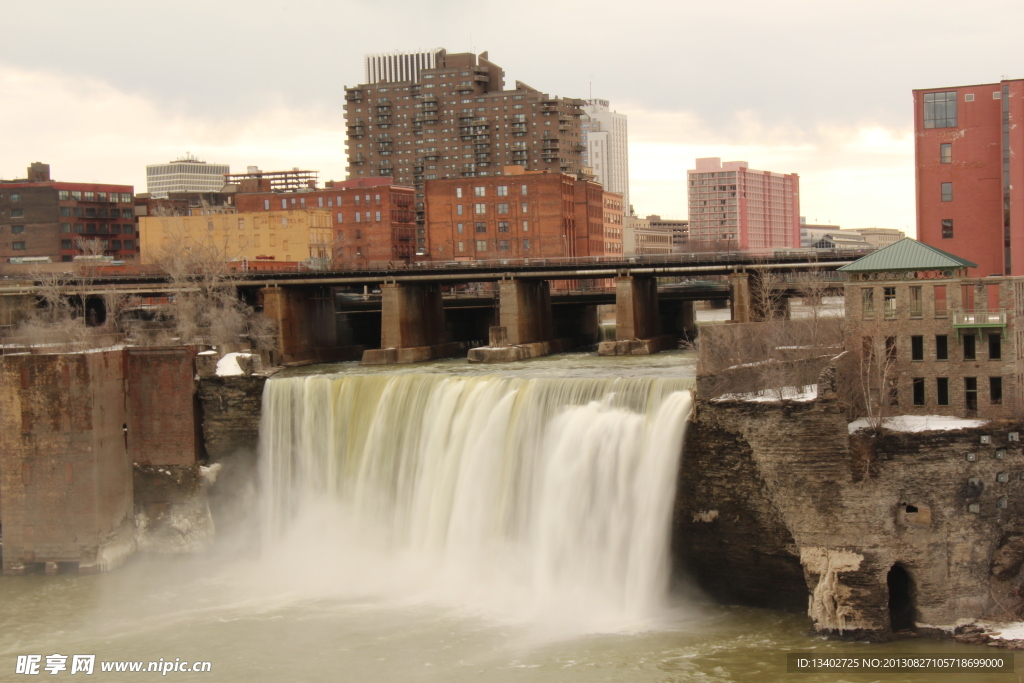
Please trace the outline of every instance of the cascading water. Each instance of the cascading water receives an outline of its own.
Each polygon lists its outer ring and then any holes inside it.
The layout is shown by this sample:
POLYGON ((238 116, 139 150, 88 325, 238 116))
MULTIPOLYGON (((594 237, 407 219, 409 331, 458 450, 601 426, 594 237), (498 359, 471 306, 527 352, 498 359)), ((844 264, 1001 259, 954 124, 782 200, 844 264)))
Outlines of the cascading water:
POLYGON ((595 379, 444 376, 440 374, 326 375, 270 380, 265 387, 261 435, 261 455, 267 552, 307 553, 307 563, 331 545, 325 561, 345 565, 338 577, 357 590, 389 592, 398 584, 424 597, 468 605, 513 618, 556 620, 577 629, 600 630, 635 625, 654 616, 663 600, 668 578, 668 540, 677 469, 691 403, 689 379, 595 379))

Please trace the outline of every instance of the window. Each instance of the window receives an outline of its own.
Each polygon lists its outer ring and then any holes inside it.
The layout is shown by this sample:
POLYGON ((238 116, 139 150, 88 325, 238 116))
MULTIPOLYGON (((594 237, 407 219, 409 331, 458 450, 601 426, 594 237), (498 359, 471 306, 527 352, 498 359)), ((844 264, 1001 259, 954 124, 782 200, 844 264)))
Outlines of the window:
POLYGON ((463 205, 460 204, 456 206, 456 211, 457 215, 463 215, 463 205))
POLYGON ((474 205, 475 213, 479 215, 486 213, 486 205, 482 203, 478 203, 474 205))
POLYGON ((281 198, 280 203, 281 201, 281 209, 287 209, 288 205, 287 198, 281 198))
POLYGON ((945 406, 949 406, 949 385, 948 378, 944 377, 938 377, 936 380, 936 401, 937 405, 945 406))
POLYGON ((924 114, 924 125, 925 129, 952 127, 957 127, 957 94, 954 90, 950 92, 928 93, 923 95, 924 114))
POLYGON ((946 202, 951 202, 953 199, 953 182, 945 182, 941 184, 941 201, 946 202))
POLYGON ((10 196, 10 201, 13 202, 20 202, 20 193, 14 193, 12 192, 10 196))
POLYGON ((988 334, 988 352, 989 360, 1001 360, 1001 334, 988 334))
POLYGON ((22 209, 12 209, 11 212, 11 217, 14 218, 19 218, 24 216, 24 210, 22 209))
POLYGON ((380 222, 381 220, 381 213, 380 211, 376 211, 375 214, 375 220, 376 222, 380 222))
POLYGON ((899 406, 898 378, 892 378, 888 380, 888 405, 893 406, 899 406))
POLYGON ((103 192, 98 192, 97 195, 97 200, 101 202, 106 202, 107 200, 107 193, 103 192))
POLYGON ((131 193, 120 193, 120 201, 123 203, 129 203, 132 201, 132 197, 131 193))
POLYGON ((462 188, 456 188, 455 193, 456 198, 460 198, 463 196, 462 192, 462 188))
POLYGON ((943 361, 948 360, 948 335, 935 335, 935 352, 937 361, 943 361))
POLYGON ((505 233, 509 232, 509 221, 498 221, 497 228, 498 232, 505 232, 505 233))
POLYGON ((485 233, 487 228, 487 227, 485 222, 475 222, 475 232, 480 233, 485 233))
POLYGON ((270 208, 270 201, 269 199, 265 199, 264 202, 264 210, 269 210, 270 208))
POLYGON ((523 232, 528 232, 529 230, 529 224, 528 220, 523 220, 522 223, 522 228, 523 232))
POLYGON ((978 395, 977 381, 977 377, 964 377, 965 397, 965 407, 967 411, 977 411, 977 393, 978 395))
POLYGON ((135 247, 134 240, 123 240, 122 244, 124 250, 133 250, 135 247))
POLYGON ((85 213, 84 208, 77 206, 72 208, 72 215, 78 217, 84 217, 85 213))
POLYGON ((355 232, 355 239, 358 240, 362 238, 361 231, 361 229, 356 229, 355 232))
POLYGON ((65 223, 64 223, 60 225, 60 230, 61 234, 70 234, 71 232, 71 224, 65 223))
POLYGON ((464 230, 464 224, 462 223, 457 223, 457 233, 459 234, 463 234, 464 230))
POLYGON ((509 251, 510 247, 510 243, 509 240, 498 240, 498 251, 509 251))
POLYGON ((71 198, 76 201, 80 201, 82 199, 82 195, 81 191, 71 191, 71 198))
POLYGON ((65 190, 59 190, 59 199, 60 201, 64 201, 69 200, 70 196, 70 195, 69 191, 65 190))
POLYGON ((343 213, 339 212, 336 215, 336 222, 338 223, 342 223, 343 221, 343 213))
POLYGON ((497 206, 497 214, 509 214, 509 205, 506 203, 498 203, 497 206))
POLYGON ((122 211, 122 217, 125 218, 134 218, 133 213, 131 209, 125 209, 123 210, 122 211))
POLYGON ((95 193, 90 191, 86 191, 85 193, 84 191, 84 200, 87 201, 95 201, 95 193))
POLYGON ((376 205, 380 205, 381 203, 381 195, 379 194, 375 194, 374 197, 374 201, 376 205))
POLYGON ((476 240, 476 251, 481 252, 486 251, 486 244, 487 244, 485 240, 476 240))
POLYGON ((527 252, 530 248, 530 243, 529 239, 523 239, 523 250, 527 250, 527 252))
POLYGON ((885 287, 883 290, 884 300, 883 304, 884 316, 886 318, 896 318, 896 287, 885 287))
POLYGON ((12 248, 15 250, 26 250, 25 241, 16 241, 12 243, 12 248))
POLYGON ((963 338, 963 360, 976 360, 976 339, 974 334, 965 334, 963 338))
POLYGON ((947 308, 946 285, 934 285, 934 313, 936 318, 945 317, 947 316, 947 308))
POLYGON ((61 240, 61 249, 65 249, 65 250, 73 248, 72 247, 72 242, 69 238, 65 240, 61 240))
POLYGON ((508 194, 508 186, 500 185, 502 186, 497 186, 497 195, 500 196, 507 196, 508 194))
POLYGON ((522 202, 521 205, 521 212, 525 214, 528 210, 528 203, 526 202, 522 202))
POLYGON ((238 224, 237 226, 240 230, 245 228, 245 219, 243 218, 239 218, 238 220, 238 224))
POLYGON ((457 251, 460 252, 464 252, 464 242, 461 241, 457 243, 457 251))
POLYGON ((874 318, 875 311, 874 306, 874 289, 871 287, 866 287, 862 289, 862 317, 866 320, 874 318))
POLYGON ((990 404, 995 405, 1002 405, 1002 377, 990 377, 989 380, 990 404))
POLYGON ((526 184, 522 184, 524 185, 521 185, 521 195, 526 196, 528 193, 528 187, 526 184))
POLYGON ((910 300, 910 316, 919 318, 923 316, 923 309, 922 286, 909 286, 910 300))
POLYGON ((924 361, 924 353, 923 336, 919 335, 911 336, 911 361, 924 361))
POLYGON ((359 206, 360 204, 360 194, 359 196, 358 194, 354 196, 354 201, 356 206, 359 206))
POLYGON ((111 243, 111 248, 115 250, 120 250, 121 248, 121 241, 119 240, 112 240, 111 243))
POLYGON ((925 382, 924 378, 912 378, 913 396, 913 405, 918 406, 925 406, 925 382))
POLYGON ((886 358, 886 362, 889 364, 895 363, 897 359, 897 338, 894 336, 889 336, 885 338, 886 358))
POLYGON ((486 196, 486 188, 482 186, 478 186, 474 188, 474 196, 478 197, 482 197, 486 196))
POLYGON ((940 146, 940 163, 945 164, 951 163, 952 159, 952 143, 941 143, 940 146))
POLYGON ((75 223, 73 227, 73 232, 77 234, 82 234, 84 231, 84 225, 80 223, 75 223))
POLYGON ((12 234, 23 234, 25 231, 25 225, 12 225, 11 230, 12 234))
POLYGON ((357 223, 361 222, 361 213, 357 211, 356 213, 355 211, 355 220, 357 223))
POLYGON ((63 217, 67 217, 71 215, 71 207, 67 206, 62 206, 59 210, 59 214, 63 217))

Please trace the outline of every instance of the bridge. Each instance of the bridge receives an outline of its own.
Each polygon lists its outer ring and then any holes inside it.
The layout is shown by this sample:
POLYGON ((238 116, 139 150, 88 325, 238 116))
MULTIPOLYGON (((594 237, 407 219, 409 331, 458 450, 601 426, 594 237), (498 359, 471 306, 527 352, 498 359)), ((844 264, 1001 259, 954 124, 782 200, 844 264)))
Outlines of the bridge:
MULTIPOLYGON (((474 362, 493 362, 532 357, 598 341, 597 304, 615 304, 617 339, 600 344, 602 355, 644 354, 675 346, 677 338, 694 333, 694 300, 730 300, 733 321, 746 322, 763 315, 759 284, 771 272, 772 286, 792 296, 797 288, 784 282, 798 273, 811 271, 816 278, 837 279, 836 269, 867 253, 860 250, 787 250, 770 253, 718 252, 645 256, 425 262, 406 267, 362 270, 230 273, 232 283, 279 325, 279 344, 276 355, 279 362, 361 358, 364 363, 406 363, 465 354, 474 362), (702 279, 714 276, 727 276, 725 281, 709 282, 702 279)), ((68 294, 88 298, 99 306, 104 294, 169 295, 196 289, 196 283, 163 275, 115 275, 96 273, 67 283, 68 294)), ((37 279, 0 283, 0 324, 11 317, 15 302, 33 301, 45 284, 37 279)))

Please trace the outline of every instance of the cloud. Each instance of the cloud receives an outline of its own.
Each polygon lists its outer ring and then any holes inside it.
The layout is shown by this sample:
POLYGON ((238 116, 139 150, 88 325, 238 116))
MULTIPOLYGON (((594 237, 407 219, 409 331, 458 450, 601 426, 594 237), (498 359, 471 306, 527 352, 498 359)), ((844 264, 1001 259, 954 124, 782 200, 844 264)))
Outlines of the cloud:
POLYGON ((70 181, 128 183, 145 192, 145 165, 178 158, 188 150, 205 161, 230 163, 233 171, 242 171, 248 165, 259 165, 266 170, 299 167, 321 171, 321 180, 345 178, 344 131, 339 113, 318 108, 286 108, 277 102, 234 119, 208 118, 167 108, 142 95, 125 92, 99 80, 67 77, 53 73, 0 66, 0 100, 7 105, 0 109, 0 129, 20 132, 8 137, 0 154, 0 176, 23 177, 25 167, 32 161, 50 162, 53 177, 70 181))

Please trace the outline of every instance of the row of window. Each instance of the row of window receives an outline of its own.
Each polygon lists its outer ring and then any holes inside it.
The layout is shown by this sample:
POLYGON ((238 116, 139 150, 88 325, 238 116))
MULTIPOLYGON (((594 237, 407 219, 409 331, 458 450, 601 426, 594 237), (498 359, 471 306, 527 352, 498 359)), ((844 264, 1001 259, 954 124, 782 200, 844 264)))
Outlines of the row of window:
POLYGON ((107 218, 108 216, 114 218, 134 218, 134 214, 132 209, 111 209, 101 208, 97 209, 92 207, 86 208, 78 206, 60 206, 59 211, 61 217, 68 217, 72 216, 79 217, 92 217, 107 218))
MULTIPOLYGON (((132 250, 136 247, 133 239, 119 240, 115 240, 99 239, 101 248, 105 250, 109 249, 116 250, 132 250)), ((61 249, 65 250, 69 250, 74 248, 72 240, 61 240, 61 249)))
POLYGON ((92 223, 88 224, 77 223, 73 224, 63 223, 60 226, 60 233, 65 234, 97 233, 104 234, 133 234, 135 231, 133 225, 103 224, 96 224, 92 223))
MULTIPOLYGON (((474 196, 479 197, 486 197, 486 186, 474 186, 474 196)), ((508 191, 509 187, 506 185, 500 185, 496 187, 497 196, 508 196, 508 191)), ((455 196, 459 198, 463 197, 463 188, 457 187, 455 190, 455 196)), ((528 186, 525 184, 521 184, 521 195, 524 196, 528 194, 528 186)))
MULTIPOLYGON (((472 206, 474 206, 474 213, 477 215, 485 215, 487 212, 487 204, 477 203, 472 206)), ((496 212, 499 214, 509 214, 509 203, 496 203, 496 212)), ((456 206, 456 215, 464 215, 464 205, 460 204, 456 206)), ((528 202, 521 202, 521 213, 528 213, 528 202)))
MULTIPOLYGON (((104 202, 108 201, 108 193, 104 192, 58 190, 58 196, 59 200, 64 201, 70 200, 83 201, 95 201, 104 202)), ((121 193, 111 192, 109 195, 109 202, 114 203, 119 201, 122 203, 132 203, 132 193, 121 193)), ((16 201, 12 195, 12 201, 16 201)))
MULTIPOLYGON (((949 361, 949 344, 948 335, 938 333, 934 338, 934 343, 931 350, 933 359, 937 361, 949 361)), ((977 345, 978 339, 975 334, 964 334, 961 339, 962 347, 962 360, 967 361, 977 360, 977 345)), ((1001 333, 986 334, 987 346, 987 355, 989 360, 1001 360, 1002 338, 1001 333)), ((925 344, 925 337, 921 335, 911 335, 911 361, 924 361, 926 353, 925 344)), ((896 354, 896 337, 886 337, 886 352, 894 361, 896 354)), ((870 342, 870 337, 864 337, 866 349, 870 342)))
MULTIPOLYGON (((496 240, 497 251, 511 251, 511 240, 496 240)), ((488 249, 488 240, 475 240, 475 252, 486 252, 488 249)), ((456 249, 458 253, 465 253, 465 242, 460 241, 456 243, 456 249)), ((530 243, 529 239, 522 239, 522 249, 527 252, 530 248, 530 243)))
MULTIPOLYGON (((964 405, 967 410, 972 412, 978 410, 978 377, 964 377, 964 405)), ((944 406, 950 405, 950 392, 949 377, 939 377, 935 379, 933 398, 933 405, 944 406)), ((926 378, 914 377, 911 382, 912 390, 912 401, 914 406, 922 406, 929 405, 926 388, 926 378)), ((1002 377, 989 377, 989 405, 1003 405, 1003 384, 1002 377)), ((893 405, 899 405, 898 384, 894 379, 889 386, 888 404, 893 405)))
MULTIPOLYGON (((497 232, 510 232, 510 221, 497 221, 497 232)), ((475 222, 475 232, 479 233, 483 233, 487 232, 487 222, 475 222)), ((529 232, 529 220, 522 220, 522 232, 529 232)), ((464 234, 464 223, 457 223, 456 226, 457 234, 464 234)))

